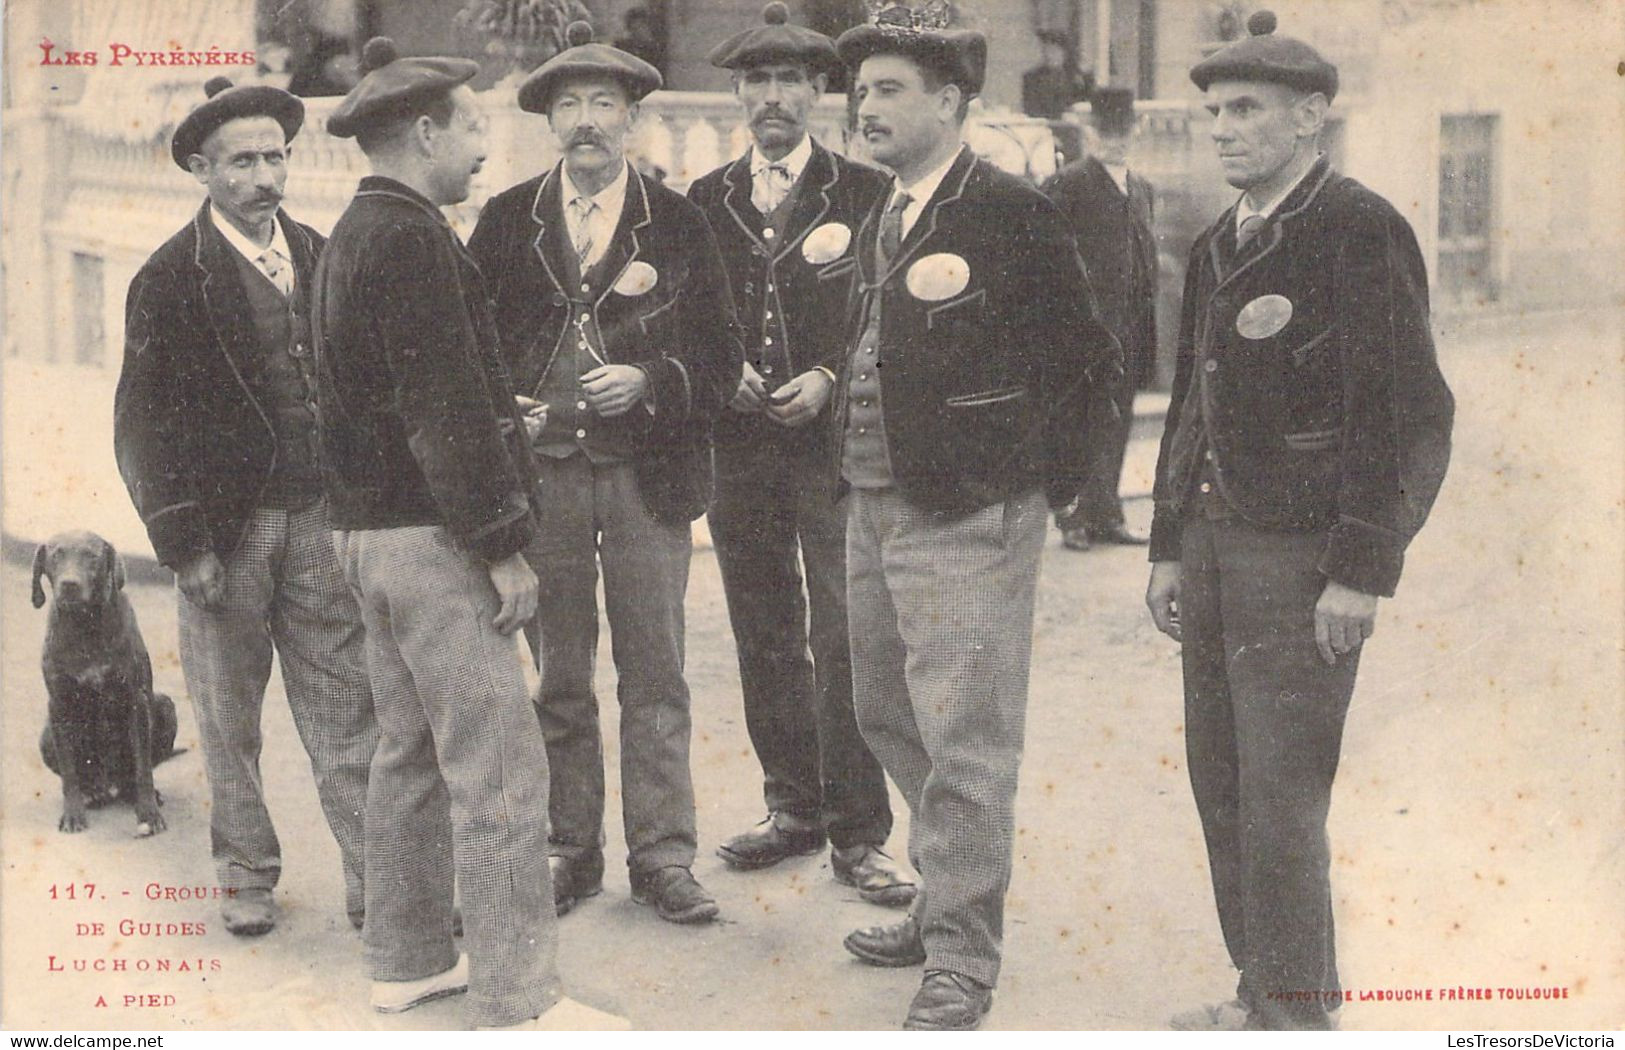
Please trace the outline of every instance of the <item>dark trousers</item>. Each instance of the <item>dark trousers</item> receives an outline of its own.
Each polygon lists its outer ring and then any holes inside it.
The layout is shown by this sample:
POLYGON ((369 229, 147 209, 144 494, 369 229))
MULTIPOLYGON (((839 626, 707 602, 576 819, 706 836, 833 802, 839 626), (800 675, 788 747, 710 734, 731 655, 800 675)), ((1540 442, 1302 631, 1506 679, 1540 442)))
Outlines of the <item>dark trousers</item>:
POLYGON ((695 802, 690 769, 690 694, 684 678, 684 604, 691 548, 691 528, 656 522, 645 508, 632 463, 594 465, 584 454, 562 459, 539 456, 538 536, 526 554, 539 578, 538 612, 530 629, 534 647, 539 627, 541 675, 540 715, 550 772, 551 849, 559 855, 576 856, 600 851, 604 840, 605 781, 597 699, 593 685, 598 635, 597 582, 601 565, 620 709, 621 794, 629 868, 639 874, 670 865, 691 866, 696 850, 695 802))
POLYGON ((799 454, 766 442, 716 449, 716 493, 709 517, 737 649, 747 729, 764 772, 764 796, 768 810, 823 825, 835 847, 885 843, 893 824, 884 773, 859 731, 853 710, 851 659, 846 611, 845 502, 836 502, 818 450, 799 454))
POLYGON ((1340 987, 1336 965, 1326 823, 1345 719, 1356 677, 1359 649, 1326 666, 1314 642, 1314 608, 1326 581, 1316 568, 1326 534, 1265 531, 1236 518, 1212 519, 1196 514, 1184 524, 1180 599, 1188 761, 1194 794, 1204 831, 1220 922, 1231 960, 1241 973, 1238 997, 1249 1007, 1254 1025, 1274 1029, 1323 1029, 1340 987))
POLYGON ((1128 369, 1119 379, 1112 398, 1118 409, 1118 418, 1112 425, 1093 429, 1087 437, 1085 483, 1080 494, 1079 513, 1083 524, 1090 529, 1107 529, 1124 524, 1125 520, 1119 493, 1121 475, 1133 422, 1133 402, 1137 384, 1133 369, 1128 369))

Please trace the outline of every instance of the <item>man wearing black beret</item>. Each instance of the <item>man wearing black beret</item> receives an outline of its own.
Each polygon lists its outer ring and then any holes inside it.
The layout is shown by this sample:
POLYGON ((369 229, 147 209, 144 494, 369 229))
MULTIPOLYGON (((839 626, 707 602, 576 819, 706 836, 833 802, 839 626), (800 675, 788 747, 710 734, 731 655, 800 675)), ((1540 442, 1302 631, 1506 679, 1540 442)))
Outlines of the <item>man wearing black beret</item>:
POLYGON ((941 28, 928 14, 946 6, 934 3, 918 12, 896 6, 838 39, 840 54, 854 69, 858 124, 873 157, 895 173, 889 198, 864 223, 856 239, 857 283, 848 315, 848 345, 837 383, 838 470, 848 488, 848 592, 856 716, 865 737, 911 808, 909 854, 922 882, 908 919, 898 925, 854 931, 846 940, 848 950, 873 965, 926 967, 904 1025, 912 1029, 970 1029, 981 1024, 1001 968, 1004 901, 1011 877, 1016 783, 1023 743, 1037 573, 1050 510, 1073 504, 1084 478, 1084 441, 1107 378, 1119 368, 1118 344, 1098 320, 1073 238, 1056 208, 1034 188, 980 160, 962 142, 966 106, 982 85, 987 42, 979 33, 941 28))
POLYGON ((1447 467, 1454 403, 1437 366, 1429 328, 1427 275, 1414 233, 1389 202, 1331 169, 1316 144, 1337 85, 1337 70, 1304 42, 1274 34, 1275 16, 1261 11, 1250 21, 1251 37, 1216 52, 1190 72, 1214 118, 1211 132, 1227 181, 1243 194, 1193 245, 1187 273, 1174 388, 1157 470, 1147 603, 1158 627, 1182 644, 1188 765, 1206 842, 1222 934, 1240 978, 1234 1000, 1177 1015, 1176 1028, 1325 1029, 1342 993, 1336 963, 1326 824, 1344 725, 1364 640, 1372 634, 1379 597, 1394 594, 1407 544, 1426 519, 1447 467))
POLYGON ((522 553, 533 529, 534 472, 503 366, 479 268, 438 209, 464 200, 484 158, 484 119, 466 82, 479 71, 476 62, 452 58, 400 58, 387 38, 375 38, 363 50, 364 77, 328 119, 331 134, 357 138, 372 168, 336 225, 316 277, 315 312, 325 481, 332 505, 332 544, 365 618, 368 661, 382 730, 367 801, 365 942, 375 1010, 393 1014, 466 989, 469 1018, 476 1027, 623 1027, 625 1023, 561 996, 555 919, 547 864, 547 759, 514 637, 535 608, 536 580, 522 553), (462 901, 468 953, 459 955, 453 939, 453 877, 462 901))
POLYGON ((1076 516, 1058 521, 1067 548, 1086 551, 1092 543, 1144 545, 1147 537, 1127 527, 1119 493, 1120 479, 1132 427, 1134 392, 1155 361, 1156 341, 1157 248, 1153 229, 1154 201, 1152 184, 1128 167, 1129 152, 1135 131, 1134 94, 1128 88, 1102 88, 1093 95, 1087 133, 1088 157, 1067 166, 1045 183, 1042 190, 1057 204, 1075 232, 1100 315, 1124 348, 1125 367, 1121 382, 1112 395, 1120 416, 1115 427, 1101 429, 1088 437, 1088 475, 1076 516))
POLYGON ((185 118, 172 137, 171 156, 207 188, 208 199, 191 222, 154 253, 133 279, 127 296, 125 358, 115 400, 115 447, 119 468, 160 562, 176 571, 181 664, 196 717, 210 790, 211 848, 223 897, 222 920, 234 935, 263 935, 276 925, 279 910, 271 894, 281 874, 281 848, 265 802, 259 767, 262 705, 274 653, 280 658, 287 701, 312 767, 323 812, 341 850, 348 917, 359 926, 363 908, 363 810, 378 733, 364 659, 361 617, 333 555, 320 475, 308 308, 321 235, 281 211, 290 144, 303 123, 304 104, 283 90, 263 85, 237 86, 219 77, 205 86, 210 98, 185 118))
POLYGON ((719 909, 690 871, 698 843, 690 762, 690 695, 684 676, 684 603, 691 550, 691 521, 703 513, 710 494, 710 439, 713 420, 737 389, 741 365, 727 285, 714 236, 696 205, 632 169, 623 148, 643 97, 661 84, 659 72, 634 55, 591 41, 591 26, 577 22, 568 30, 571 45, 538 68, 518 90, 521 109, 546 115, 564 153, 558 166, 491 198, 469 243, 492 287, 497 335, 519 397, 548 405, 545 424, 533 438, 544 493, 535 543, 528 550, 542 584, 532 638, 542 670, 540 714, 547 736, 555 893, 561 914, 602 888, 605 785, 594 671, 598 624, 596 589, 600 566, 618 681, 623 810, 632 896, 674 923, 708 923, 719 909))
POLYGON ((708 514, 737 645, 746 724, 763 770, 768 819, 725 842, 717 851, 735 869, 761 868, 832 843, 832 874, 875 904, 908 904, 916 889, 883 850, 893 822, 884 773, 858 731, 853 711, 845 587, 845 507, 824 467, 833 433, 830 399, 846 343, 839 323, 854 275, 854 232, 890 185, 884 173, 831 152, 807 133, 807 121, 839 56, 828 36, 788 23, 783 3, 764 9, 764 24, 740 32, 713 49, 711 62, 730 71, 754 143, 742 157, 697 180, 688 194, 705 212, 718 238, 747 347, 743 376, 716 433, 716 496, 708 514))

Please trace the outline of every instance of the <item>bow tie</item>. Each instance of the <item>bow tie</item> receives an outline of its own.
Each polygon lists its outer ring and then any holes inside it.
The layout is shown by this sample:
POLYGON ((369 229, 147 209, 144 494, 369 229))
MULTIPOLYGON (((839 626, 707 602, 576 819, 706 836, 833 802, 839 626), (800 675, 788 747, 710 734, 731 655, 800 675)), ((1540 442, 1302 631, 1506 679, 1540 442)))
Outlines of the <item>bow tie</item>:
POLYGON ((758 168, 754 174, 753 183, 752 202, 763 215, 770 214, 780 206, 789 194, 793 182, 788 167, 781 163, 771 163, 758 168))

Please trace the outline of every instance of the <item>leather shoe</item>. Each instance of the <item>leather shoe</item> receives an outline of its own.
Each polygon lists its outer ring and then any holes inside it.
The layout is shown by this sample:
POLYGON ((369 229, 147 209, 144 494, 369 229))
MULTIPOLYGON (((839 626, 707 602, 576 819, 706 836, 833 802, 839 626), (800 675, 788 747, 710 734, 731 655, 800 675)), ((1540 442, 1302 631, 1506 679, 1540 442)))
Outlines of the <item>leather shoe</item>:
POLYGON ((1067 549, 1078 551, 1086 551, 1090 549, 1090 535, 1088 530, 1080 526, 1062 530, 1062 545, 1067 549))
POLYGON ((926 971, 922 985, 912 1000, 904 1026, 905 1030, 965 1031, 977 1029, 992 1005, 992 989, 964 975, 945 970, 926 971))
POLYGON ((877 926, 852 931, 843 941, 844 948, 861 960, 871 965, 890 967, 902 967, 920 965, 925 962, 926 954, 918 922, 911 914, 901 922, 890 926, 877 926))
POLYGON ((797 829, 780 827, 778 814, 770 814, 768 818, 749 830, 731 838, 718 847, 716 853, 732 868, 739 870, 750 870, 768 867, 790 857, 818 852, 825 845, 825 833, 818 827, 797 829))
POLYGON ((603 858, 601 853, 595 851, 575 856, 550 855, 548 860, 552 881, 556 915, 562 917, 569 913, 584 899, 597 895, 602 892, 603 858))
POLYGON ((469 968, 467 954, 460 954, 453 966, 446 971, 416 980, 396 981, 373 981, 369 1000, 375 1011, 388 1014, 404 1012, 425 1003, 465 992, 468 986, 469 968))
POLYGON ((1100 544, 1137 546, 1149 544, 1149 537, 1128 528, 1126 524, 1119 522, 1110 525, 1089 527, 1087 531, 1089 540, 1094 543, 1100 544))
POLYGON ((863 899, 871 903, 887 906, 905 906, 912 902, 917 892, 917 886, 905 877, 898 865, 881 849, 871 844, 861 844, 852 847, 831 849, 831 864, 833 876, 837 882, 856 888, 863 899))
POLYGON ((264 888, 239 889, 234 896, 227 897, 222 905, 222 917, 227 930, 237 936, 261 936, 273 930, 279 917, 279 910, 272 896, 272 890, 264 888))
POLYGON ((681 924, 695 924, 708 922, 715 918, 719 911, 716 901, 704 890, 687 867, 670 865, 645 874, 633 874, 632 879, 632 898, 635 903, 654 906, 662 919, 681 924))

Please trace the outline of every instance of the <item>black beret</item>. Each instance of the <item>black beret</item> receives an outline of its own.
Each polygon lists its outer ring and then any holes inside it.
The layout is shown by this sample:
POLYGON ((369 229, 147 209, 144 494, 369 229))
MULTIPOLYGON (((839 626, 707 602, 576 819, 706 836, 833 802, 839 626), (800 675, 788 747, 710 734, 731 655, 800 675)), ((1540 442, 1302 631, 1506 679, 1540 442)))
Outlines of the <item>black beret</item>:
POLYGON ((986 71, 987 41, 982 34, 968 30, 949 29, 938 25, 946 17, 930 9, 937 6, 934 0, 918 14, 903 4, 896 4, 880 12, 874 22, 849 29, 837 39, 836 46, 843 61, 855 71, 865 59, 878 54, 895 54, 911 58, 958 86, 967 98, 978 95, 983 85, 986 71))
POLYGON ((1090 97, 1090 121, 1096 128, 1109 134, 1115 133, 1120 134, 1130 131, 1135 125, 1134 101, 1135 93, 1131 89, 1119 87, 1101 87, 1090 97))
POLYGON ((788 23, 788 11, 784 3, 775 0, 764 7, 762 15, 764 24, 752 27, 734 35, 713 49, 709 55, 709 61, 718 68, 738 69, 776 61, 802 61, 815 71, 828 71, 840 64, 834 43, 828 36, 810 29, 788 23))
POLYGON ((1271 11, 1259 11, 1248 19, 1249 36, 1225 47, 1194 66, 1190 73, 1191 80, 1204 92, 1214 81, 1241 81, 1275 83, 1310 92, 1320 92, 1330 100, 1335 97, 1339 84, 1337 69, 1309 44, 1293 38, 1275 35, 1276 17, 1271 11))
POLYGON ((479 74, 480 66, 472 60, 450 57, 400 57, 394 41, 386 37, 375 37, 367 42, 362 53, 363 78, 344 98, 326 121, 329 134, 340 138, 354 137, 370 124, 404 115, 415 105, 467 82, 479 74))
POLYGON ((201 151, 202 145, 213 132, 226 122, 243 117, 266 116, 276 120, 282 127, 286 142, 295 137, 303 124, 305 109, 302 101, 287 91, 267 85, 249 85, 234 87, 228 77, 211 78, 204 86, 208 99, 184 118, 173 134, 171 147, 172 157, 182 169, 188 169, 188 157, 201 151))
POLYGON ((655 67, 633 54, 606 44, 594 43, 591 24, 578 20, 567 28, 567 49, 558 53, 529 75, 519 88, 518 101, 521 110, 545 114, 552 91, 562 81, 578 76, 608 77, 623 83, 634 103, 663 85, 662 75, 655 67))

